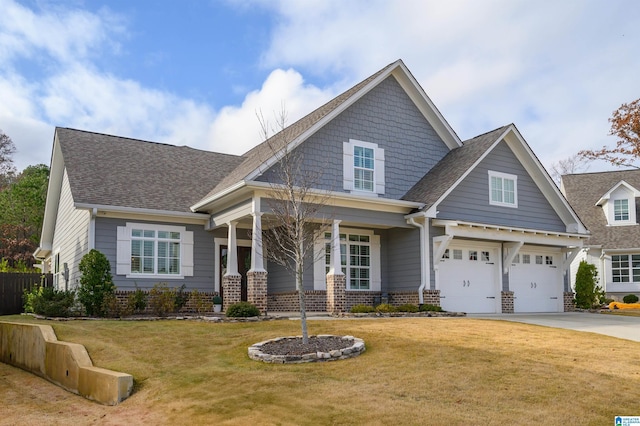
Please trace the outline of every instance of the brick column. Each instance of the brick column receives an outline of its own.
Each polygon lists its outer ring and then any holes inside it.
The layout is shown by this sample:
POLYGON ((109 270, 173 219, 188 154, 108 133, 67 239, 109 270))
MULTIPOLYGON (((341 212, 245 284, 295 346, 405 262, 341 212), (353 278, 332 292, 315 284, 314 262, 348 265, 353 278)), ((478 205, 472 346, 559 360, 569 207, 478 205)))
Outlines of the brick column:
POLYGON ((575 310, 574 298, 575 296, 573 292, 564 292, 563 294, 564 308, 564 312, 574 312, 575 310))
POLYGON ((249 271, 247 274, 247 296, 248 302, 254 304, 264 315, 267 310, 267 271, 249 271))
POLYGON ((423 293, 423 299, 425 304, 433 305, 436 306, 440 306, 440 290, 424 290, 423 293))
POLYGON ((501 292, 502 300, 502 305, 501 312, 504 313, 514 313, 514 292, 512 291, 503 291, 501 292))
POLYGON ((241 278, 242 278, 240 274, 227 274, 222 278, 223 296, 223 308, 224 313, 230 305, 241 301, 241 278))
POLYGON ((326 277, 327 284, 326 282, 327 311, 333 314, 341 313, 345 311, 346 299, 346 276, 343 274, 334 275, 329 273, 326 277))

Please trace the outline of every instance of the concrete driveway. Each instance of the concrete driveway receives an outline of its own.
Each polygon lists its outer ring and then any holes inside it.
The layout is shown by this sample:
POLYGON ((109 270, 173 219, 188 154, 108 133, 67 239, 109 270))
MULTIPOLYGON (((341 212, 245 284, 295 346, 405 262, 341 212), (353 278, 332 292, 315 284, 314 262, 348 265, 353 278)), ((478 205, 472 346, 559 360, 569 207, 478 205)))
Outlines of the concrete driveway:
POLYGON ((580 312, 575 312, 571 313, 549 313, 527 314, 470 314, 466 316, 470 318, 493 319, 525 323, 557 328, 569 329, 579 331, 596 333, 640 342, 640 317, 623 316, 580 312))

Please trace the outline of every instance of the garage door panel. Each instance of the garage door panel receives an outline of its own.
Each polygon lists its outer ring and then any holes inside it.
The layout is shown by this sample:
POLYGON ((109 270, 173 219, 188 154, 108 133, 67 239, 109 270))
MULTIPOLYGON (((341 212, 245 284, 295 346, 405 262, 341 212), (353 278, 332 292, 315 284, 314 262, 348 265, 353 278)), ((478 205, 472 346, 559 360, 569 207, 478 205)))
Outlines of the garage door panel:
POLYGON ((525 246, 516 257, 510 268, 509 287, 514 293, 514 312, 559 312, 563 309, 561 305, 562 297, 562 275, 559 266, 561 259, 561 253, 557 251, 550 251, 532 250, 525 246))
POLYGON ((497 313, 496 294, 498 267, 497 261, 498 251, 496 247, 470 246, 452 243, 440 262, 439 275, 441 305, 444 310, 472 313, 497 313))

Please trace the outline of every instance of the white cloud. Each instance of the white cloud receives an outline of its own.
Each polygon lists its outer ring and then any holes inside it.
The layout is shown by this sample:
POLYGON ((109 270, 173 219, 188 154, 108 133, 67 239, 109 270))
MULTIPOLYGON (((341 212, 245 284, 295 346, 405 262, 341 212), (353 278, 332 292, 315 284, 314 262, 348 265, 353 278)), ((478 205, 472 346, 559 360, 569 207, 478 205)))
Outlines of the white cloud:
POLYGON ((274 29, 271 44, 263 58, 265 66, 293 66, 311 73, 333 72, 339 75, 350 75, 353 83, 398 58, 402 58, 461 137, 468 138, 510 122, 515 122, 544 163, 548 164, 584 148, 614 143, 608 134, 607 118, 616 107, 637 97, 640 89, 637 71, 640 67, 640 57, 633 54, 640 42, 640 34, 635 17, 640 13, 640 2, 630 1, 608 3, 584 0, 523 2, 509 0, 475 1, 404 0, 395 2, 342 1, 297 2, 293 0, 283 0, 279 2, 259 2, 265 7, 272 7, 280 17, 278 27, 274 29))
POLYGON ((256 114, 261 113, 268 122, 275 126, 279 114, 284 107, 287 119, 286 124, 291 124, 308 112, 332 98, 336 94, 330 89, 322 90, 310 85, 305 85, 302 76, 296 71, 291 69, 287 70, 276 69, 269 75, 260 89, 249 93, 240 107, 228 106, 221 109, 211 127, 210 138, 211 142, 210 149, 221 152, 239 154, 248 150, 263 140, 260 123, 256 114))

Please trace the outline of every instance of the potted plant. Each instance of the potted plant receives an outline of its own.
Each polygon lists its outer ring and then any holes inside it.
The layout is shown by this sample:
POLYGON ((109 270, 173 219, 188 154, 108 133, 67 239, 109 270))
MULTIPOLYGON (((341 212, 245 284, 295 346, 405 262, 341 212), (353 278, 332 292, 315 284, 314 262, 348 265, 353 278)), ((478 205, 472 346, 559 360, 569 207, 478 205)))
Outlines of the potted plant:
POLYGON ((214 296, 213 298, 214 312, 218 313, 221 312, 222 308, 222 298, 218 295, 214 296))

